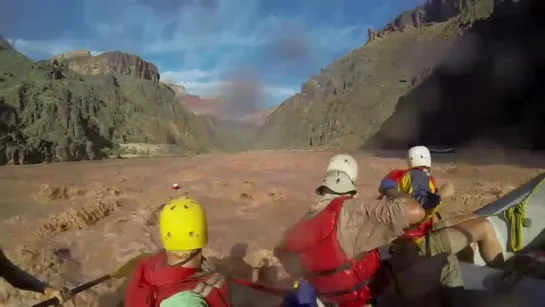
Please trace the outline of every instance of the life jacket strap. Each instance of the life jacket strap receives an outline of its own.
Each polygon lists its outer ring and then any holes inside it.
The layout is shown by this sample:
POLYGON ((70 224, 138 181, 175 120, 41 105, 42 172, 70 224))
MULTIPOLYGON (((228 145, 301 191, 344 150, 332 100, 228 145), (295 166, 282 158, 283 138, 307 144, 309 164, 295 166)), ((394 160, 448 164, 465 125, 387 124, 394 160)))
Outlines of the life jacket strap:
POLYGON ((371 283, 371 279, 366 279, 361 281, 350 289, 343 290, 330 292, 325 292, 317 291, 318 296, 322 296, 331 297, 340 296, 352 293, 358 291, 363 288, 367 286, 371 283))
POLYGON ((364 252, 357 255, 353 258, 349 260, 337 267, 330 269, 316 272, 312 271, 306 271, 304 274, 306 278, 310 278, 319 276, 321 277, 331 275, 350 269, 354 263, 361 260, 369 254, 368 252, 364 252))

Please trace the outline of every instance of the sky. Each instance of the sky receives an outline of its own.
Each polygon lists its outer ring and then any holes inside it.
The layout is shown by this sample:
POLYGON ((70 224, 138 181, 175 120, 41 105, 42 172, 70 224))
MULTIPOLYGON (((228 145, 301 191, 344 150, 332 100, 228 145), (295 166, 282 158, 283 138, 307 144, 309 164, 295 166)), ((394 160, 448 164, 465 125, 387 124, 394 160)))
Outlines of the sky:
POLYGON ((80 49, 88 49, 94 54, 115 50, 136 54, 157 65, 161 74, 161 79, 184 85, 189 93, 204 96, 222 95, 230 89, 229 85, 238 82, 250 82, 259 88, 260 98, 258 103, 263 107, 274 106, 298 92, 302 83, 336 59, 366 43, 368 26, 379 30, 404 10, 412 9, 425 1, 421 0, 345 0, 335 1, 313 0, 46 0, 26 0, 22 1, 0 1, 0 32, 16 49, 34 59, 45 59, 59 53, 80 49))

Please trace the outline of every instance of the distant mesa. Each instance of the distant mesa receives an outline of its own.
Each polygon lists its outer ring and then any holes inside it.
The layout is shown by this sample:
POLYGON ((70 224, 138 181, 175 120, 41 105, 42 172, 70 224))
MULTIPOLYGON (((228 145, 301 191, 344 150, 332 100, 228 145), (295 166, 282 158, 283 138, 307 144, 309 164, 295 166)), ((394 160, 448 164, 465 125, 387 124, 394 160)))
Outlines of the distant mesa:
POLYGON ((178 96, 184 96, 188 95, 184 86, 180 84, 177 84, 170 80, 162 80, 161 82, 167 85, 174 90, 175 94, 178 96))
POLYGON ((61 60, 64 59, 69 59, 77 57, 85 57, 89 58, 91 57, 91 53, 89 50, 83 49, 79 49, 81 50, 76 50, 59 54, 53 57, 53 59, 61 60))
POLYGON ((96 56, 92 56, 90 51, 85 49, 81 49, 56 55, 50 60, 55 61, 59 61, 61 65, 65 66, 70 69, 84 75, 93 75, 113 73, 127 75, 153 81, 157 83, 161 80, 158 68, 152 63, 146 61, 139 56, 117 51, 106 52, 96 56))

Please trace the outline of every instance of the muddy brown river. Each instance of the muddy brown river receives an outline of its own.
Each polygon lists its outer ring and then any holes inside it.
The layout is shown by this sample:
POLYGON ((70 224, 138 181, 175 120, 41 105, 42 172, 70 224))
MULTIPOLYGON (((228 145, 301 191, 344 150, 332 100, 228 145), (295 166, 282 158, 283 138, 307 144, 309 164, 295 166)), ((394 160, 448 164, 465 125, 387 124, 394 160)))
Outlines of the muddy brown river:
MULTIPOLYGON (((290 152, 260 152, 236 154, 221 154, 174 158, 145 158, 0 167, 0 220, 0 241, 7 255, 17 264, 51 283, 73 287, 111 271, 138 253, 159 250, 156 215, 161 206, 171 197, 187 195, 199 200, 208 212, 210 247, 204 252, 223 272, 247 279, 251 273, 250 265, 265 257, 275 267, 277 262, 272 255, 272 248, 284 229, 297 220, 316 199, 314 191, 322 176, 331 152, 294 151, 290 152), (182 188, 176 192, 170 188, 173 183, 178 183, 182 188)), ((456 186, 456 196, 445 204, 445 214, 471 211, 493 200, 544 170, 545 158, 527 153, 483 153, 477 154, 436 155, 433 173, 440 183, 450 181, 456 186)), ((390 169, 405 166, 400 152, 362 152, 355 154, 360 166, 360 177, 357 183, 362 198, 368 201, 375 201, 379 181, 390 169)), ((75 297, 67 306, 112 306, 108 293, 114 292, 122 281, 112 281, 100 285, 75 297)), ((28 306, 43 299, 41 295, 12 289, 5 281, 0 281, 0 305, 5 306, 28 306)), ((276 283, 285 276, 280 268, 267 282, 276 283)))

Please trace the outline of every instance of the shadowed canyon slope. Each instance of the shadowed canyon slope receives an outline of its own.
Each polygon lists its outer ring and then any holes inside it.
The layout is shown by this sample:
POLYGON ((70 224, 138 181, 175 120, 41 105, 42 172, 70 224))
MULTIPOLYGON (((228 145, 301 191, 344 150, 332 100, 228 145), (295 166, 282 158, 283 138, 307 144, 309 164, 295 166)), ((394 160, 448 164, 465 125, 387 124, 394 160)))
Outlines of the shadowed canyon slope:
POLYGON ((385 28, 376 32, 369 29, 369 42, 333 63, 302 85, 300 93, 284 102, 268 117, 268 121, 259 134, 256 146, 260 148, 319 147, 339 147, 347 149, 366 147, 405 148, 411 144, 420 143, 431 145, 457 145, 475 140, 490 140, 523 134, 525 138, 520 142, 506 142, 517 147, 544 147, 543 140, 536 141, 537 131, 543 130, 545 111, 539 101, 545 96, 539 85, 543 62, 543 18, 538 16, 544 12, 540 1, 449 0, 445 1, 431 0, 412 11, 403 13, 385 28))
POLYGON ((426 75, 419 76, 418 84, 400 98, 393 114, 382 126, 379 132, 367 143, 365 147, 403 148, 416 143, 441 146, 461 146, 465 145, 544 149, 545 143, 541 133, 545 130, 545 91, 543 87, 545 80, 545 45, 542 39, 545 35, 544 6, 542 2, 530 2, 514 3, 504 2, 496 6, 493 14, 488 19, 475 21, 469 30, 454 44, 446 58, 426 75))

